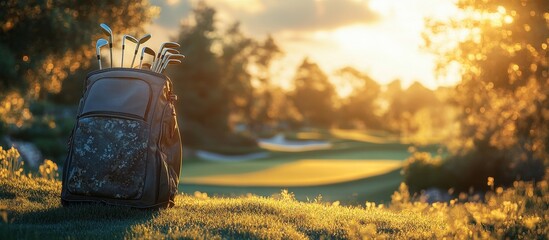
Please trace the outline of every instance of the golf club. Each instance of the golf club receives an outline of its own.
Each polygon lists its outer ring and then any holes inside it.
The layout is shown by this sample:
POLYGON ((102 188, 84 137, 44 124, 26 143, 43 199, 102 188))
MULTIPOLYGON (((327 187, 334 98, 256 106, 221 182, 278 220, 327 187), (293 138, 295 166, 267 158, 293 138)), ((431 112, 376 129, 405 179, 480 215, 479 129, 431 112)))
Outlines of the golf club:
POLYGON ((165 68, 167 65, 168 61, 172 59, 182 60, 186 57, 183 55, 178 53, 174 53, 168 52, 170 53, 166 53, 164 57, 163 62, 159 63, 160 64, 158 68, 156 69, 155 70, 160 73, 164 67, 165 68))
POLYGON ((166 69, 168 65, 176 64, 180 64, 181 62, 181 60, 175 59, 169 59, 164 65, 164 66, 160 72, 161 73, 163 73, 165 69, 166 69))
POLYGON ((156 63, 153 69, 157 71, 161 68, 163 64, 166 59, 166 54, 169 53, 173 54, 177 54, 181 53, 177 50, 170 48, 164 48, 164 49, 161 54, 161 56, 156 63))
POLYGON ((141 69, 143 69, 150 70, 151 64, 147 63, 143 63, 140 68, 141 69))
MULTIPOLYGON (((164 48, 176 48, 181 46, 177 43, 175 42, 163 42, 158 52, 157 59, 159 62, 160 60, 161 53, 164 48)), ((158 65, 158 62, 156 62, 153 64, 153 68, 158 65)))
POLYGON ((109 41, 110 55, 110 59, 111 69, 113 66, 112 52, 113 42, 113 36, 112 31, 109 26, 103 23, 101 23, 100 26, 104 33, 108 36, 109 36, 109 41))
POLYGON ((123 62, 124 58, 125 42, 126 39, 130 40, 132 42, 137 44, 138 40, 134 37, 130 35, 125 35, 123 36, 122 45, 122 54, 121 67, 124 67, 123 62))
POLYGON ((151 38, 151 34, 147 34, 145 35, 139 39, 135 48, 134 54, 130 68, 132 68, 138 51, 140 45, 144 43, 150 39, 151 38))
MULTIPOLYGON (((146 53, 150 55, 152 55, 153 59, 153 63, 156 57, 156 53, 151 48, 147 47, 143 47, 142 50, 142 51, 140 59, 139 67, 140 69, 143 68, 142 63, 144 57, 144 53, 146 53)), ((148 64, 150 69, 151 64, 148 64)))
POLYGON ((99 69, 101 70, 102 68, 101 61, 100 48, 108 44, 108 41, 102 38, 98 40, 97 39, 96 46, 96 52, 99 65, 99 69))

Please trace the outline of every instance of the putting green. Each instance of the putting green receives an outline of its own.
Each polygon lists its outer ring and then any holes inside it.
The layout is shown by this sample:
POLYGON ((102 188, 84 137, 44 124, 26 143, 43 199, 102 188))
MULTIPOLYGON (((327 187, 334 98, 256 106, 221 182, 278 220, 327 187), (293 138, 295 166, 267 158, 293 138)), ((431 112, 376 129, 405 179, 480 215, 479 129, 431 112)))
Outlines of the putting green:
POLYGON ((355 141, 374 143, 382 144, 393 143, 397 143, 399 142, 398 138, 393 136, 393 137, 390 136, 382 137, 371 135, 364 132, 353 130, 331 129, 330 132, 334 137, 342 139, 354 140, 355 141))
POLYGON ((328 159, 304 159, 286 163, 270 168, 257 171, 237 174, 225 174, 206 176, 193 176, 183 177, 182 183, 189 184, 199 184, 225 186, 251 186, 272 187, 276 186, 285 187, 312 186, 332 184, 346 182, 379 175, 387 173, 396 169, 400 168, 402 164, 402 160, 350 160, 328 159))

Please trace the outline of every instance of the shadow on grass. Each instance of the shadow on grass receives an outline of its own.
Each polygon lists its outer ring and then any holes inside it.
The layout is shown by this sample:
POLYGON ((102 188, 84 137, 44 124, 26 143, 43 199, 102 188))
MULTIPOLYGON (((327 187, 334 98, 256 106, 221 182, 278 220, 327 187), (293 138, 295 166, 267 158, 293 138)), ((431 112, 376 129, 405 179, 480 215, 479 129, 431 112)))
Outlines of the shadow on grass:
POLYGON ((133 226, 144 223, 157 216, 159 212, 154 210, 144 210, 98 204, 93 204, 77 205, 69 207, 62 207, 60 205, 41 210, 36 210, 20 213, 8 213, 8 223, 4 223, 0 224, 0 239, 105 239, 123 239, 127 232, 129 232, 133 226))

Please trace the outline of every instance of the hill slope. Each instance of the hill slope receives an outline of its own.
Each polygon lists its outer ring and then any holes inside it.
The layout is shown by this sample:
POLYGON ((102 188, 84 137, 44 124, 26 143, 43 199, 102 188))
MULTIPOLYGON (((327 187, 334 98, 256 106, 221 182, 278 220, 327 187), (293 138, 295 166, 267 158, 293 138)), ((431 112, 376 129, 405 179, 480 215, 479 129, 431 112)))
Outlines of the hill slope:
POLYGON ((82 206, 67 208, 62 207, 59 200, 60 182, 41 179, 32 179, 24 178, 16 180, 2 178, 0 182, 0 207, 4 221, 0 226, 0 238, 4 239, 19 238, 76 238, 157 238, 161 237, 178 238, 238 238, 299 239, 328 237, 332 239, 357 238, 363 235, 373 234, 404 238, 421 238, 432 237, 445 232, 446 224, 440 219, 426 218, 417 213, 409 212, 396 213, 385 209, 333 206, 327 204, 305 203, 293 200, 290 194, 282 194, 277 198, 250 197, 232 198, 208 198, 200 194, 196 196, 178 195, 175 208, 156 211, 146 211, 107 206, 82 206))
POLYGON ((400 239, 480 238, 506 238, 547 239, 548 219, 546 214, 549 200, 546 182, 535 188, 531 184, 519 183, 516 191, 503 191, 488 199, 489 203, 441 204, 410 203, 405 188, 395 195, 391 209, 376 207, 369 203, 364 207, 348 207, 325 203, 308 203, 295 201, 291 193, 283 192, 277 196, 268 198, 253 196, 234 198, 210 198, 198 192, 195 196, 183 195, 176 196, 176 207, 157 211, 149 211, 98 205, 90 205, 61 208, 59 197, 61 185, 59 181, 24 177, 10 178, 0 177, 0 239, 57 239, 61 238, 82 239, 141 239, 178 238, 203 239, 322 239, 351 239, 385 237, 400 239))

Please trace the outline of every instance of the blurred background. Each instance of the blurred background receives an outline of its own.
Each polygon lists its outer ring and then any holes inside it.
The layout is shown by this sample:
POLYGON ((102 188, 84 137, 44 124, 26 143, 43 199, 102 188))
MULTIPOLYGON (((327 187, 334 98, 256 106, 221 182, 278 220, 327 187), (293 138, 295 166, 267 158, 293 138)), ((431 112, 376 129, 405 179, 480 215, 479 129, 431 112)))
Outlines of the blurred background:
MULTIPOLYGON (((547 174, 549 141, 549 73, 547 49, 549 42, 549 4, 544 0, 424 0, 410 1, 388 0, 301 0, 294 1, 250 0, 58 1, 2 0, 0 4, 0 143, 5 149, 15 145, 23 157, 27 171, 35 171, 44 159, 51 159, 62 168, 86 73, 99 68, 95 56, 95 41, 103 36, 99 23, 107 23, 114 31, 113 67, 119 67, 122 35, 129 34, 138 38, 149 32, 154 37, 144 45, 157 50, 162 42, 173 41, 181 44, 180 51, 187 56, 183 64, 169 67, 166 73, 173 81, 178 100, 176 109, 185 151, 179 190, 188 194, 231 196, 251 194, 270 196, 286 189, 303 201, 325 200, 353 204, 366 201, 387 202, 403 181, 411 190, 433 201, 449 199, 460 192, 479 192, 495 185, 508 186, 517 180, 540 180, 547 174)), ((108 52, 102 53, 103 67, 110 66, 108 52)), ((125 50, 125 59, 133 58, 133 51, 125 50)), ((133 43, 126 42, 128 49, 133 49, 133 43)))

